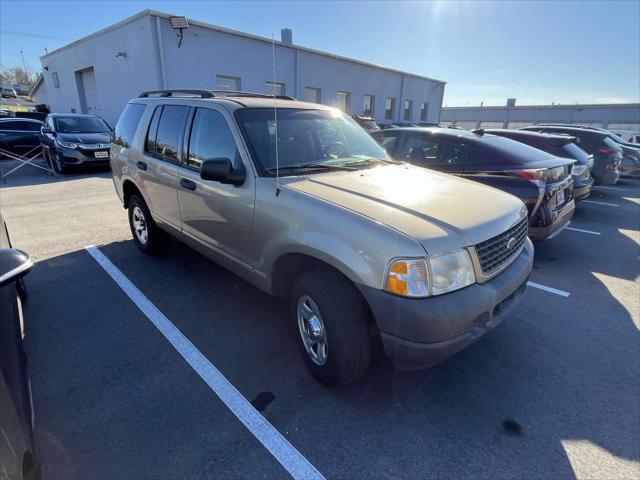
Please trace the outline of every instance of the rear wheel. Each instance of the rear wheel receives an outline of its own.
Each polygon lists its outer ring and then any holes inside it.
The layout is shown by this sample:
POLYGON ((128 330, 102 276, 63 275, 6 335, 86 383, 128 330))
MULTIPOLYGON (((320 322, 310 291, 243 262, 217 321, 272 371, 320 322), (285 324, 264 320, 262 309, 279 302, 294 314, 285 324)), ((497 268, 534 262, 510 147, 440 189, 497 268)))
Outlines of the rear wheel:
POLYGON ((290 306, 301 353, 307 367, 314 377, 327 386, 351 383, 363 375, 368 367, 370 355, 370 345, 367 326, 367 314, 366 309, 354 285, 340 274, 329 269, 319 268, 304 273, 297 279, 291 295, 290 306))
POLYGON ((146 204, 142 198, 137 195, 132 195, 128 202, 128 215, 130 227, 134 240, 139 249, 145 253, 150 254, 154 254, 160 251, 166 240, 166 233, 159 229, 155 223, 146 204))

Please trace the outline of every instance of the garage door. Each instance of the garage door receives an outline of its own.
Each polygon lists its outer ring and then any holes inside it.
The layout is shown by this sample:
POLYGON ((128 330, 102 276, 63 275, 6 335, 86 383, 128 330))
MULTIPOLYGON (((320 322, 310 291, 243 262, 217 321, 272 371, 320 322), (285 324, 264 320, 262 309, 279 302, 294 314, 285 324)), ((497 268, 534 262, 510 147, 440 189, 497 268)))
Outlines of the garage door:
POLYGON ((97 88, 95 77, 95 73, 93 67, 80 72, 81 74, 82 89, 83 101, 81 105, 83 113, 96 114, 100 114, 101 110, 99 104, 97 88))

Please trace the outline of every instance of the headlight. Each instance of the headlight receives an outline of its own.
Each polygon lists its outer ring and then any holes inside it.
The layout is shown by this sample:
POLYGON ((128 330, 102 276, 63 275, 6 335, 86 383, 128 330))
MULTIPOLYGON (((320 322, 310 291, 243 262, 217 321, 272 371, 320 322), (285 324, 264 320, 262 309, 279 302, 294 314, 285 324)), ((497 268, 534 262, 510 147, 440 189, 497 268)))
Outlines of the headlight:
POLYGON ((389 265, 385 283, 385 290, 394 294, 407 297, 425 297, 429 295, 428 274, 425 259, 413 259, 396 259, 389 265))
POLYGON ((469 285, 475 283, 475 276, 471 259, 466 249, 459 249, 447 253, 428 257, 430 271, 432 280, 431 291, 431 295, 437 295, 460 289, 469 285))
POLYGON ((475 275, 471 259, 466 249, 460 249, 438 255, 430 256, 425 259, 396 259, 389 265, 385 282, 385 290, 396 295, 418 298, 433 295, 438 295, 457 290, 475 283, 475 275))
POLYGON ((57 145, 61 146, 61 147, 73 149, 77 149, 79 145, 77 143, 64 141, 58 140, 56 140, 57 145))

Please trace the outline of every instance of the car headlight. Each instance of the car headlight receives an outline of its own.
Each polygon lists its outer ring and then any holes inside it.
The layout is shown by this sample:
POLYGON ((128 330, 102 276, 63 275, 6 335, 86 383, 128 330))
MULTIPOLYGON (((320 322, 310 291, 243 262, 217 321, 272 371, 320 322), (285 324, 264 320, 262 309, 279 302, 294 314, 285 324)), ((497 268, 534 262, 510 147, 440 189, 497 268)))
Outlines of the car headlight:
POLYGON ((428 257, 430 271, 431 273, 431 295, 438 295, 457 290, 475 283, 475 275, 472 262, 467 249, 459 249, 453 251, 438 255, 428 257))
POLYGON ((56 140, 57 145, 61 146, 61 147, 73 149, 77 149, 79 145, 77 143, 64 141, 58 140, 56 140))
POLYGON ((447 253, 431 256, 424 259, 408 258, 395 260, 389 265, 385 282, 385 290, 397 295, 416 298, 442 294, 463 288, 476 282, 472 261, 466 249, 459 249, 447 253))

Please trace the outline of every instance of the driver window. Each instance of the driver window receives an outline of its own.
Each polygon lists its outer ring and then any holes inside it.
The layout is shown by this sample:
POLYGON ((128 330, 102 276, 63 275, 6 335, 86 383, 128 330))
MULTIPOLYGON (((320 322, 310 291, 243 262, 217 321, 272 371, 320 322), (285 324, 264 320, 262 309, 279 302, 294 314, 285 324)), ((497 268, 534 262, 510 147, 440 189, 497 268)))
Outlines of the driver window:
POLYGON ((202 108, 198 108, 195 113, 189 140, 189 151, 187 159, 187 167, 198 170, 202 162, 207 159, 218 158, 227 158, 236 163, 239 159, 237 146, 233 135, 224 116, 216 110, 202 108))

